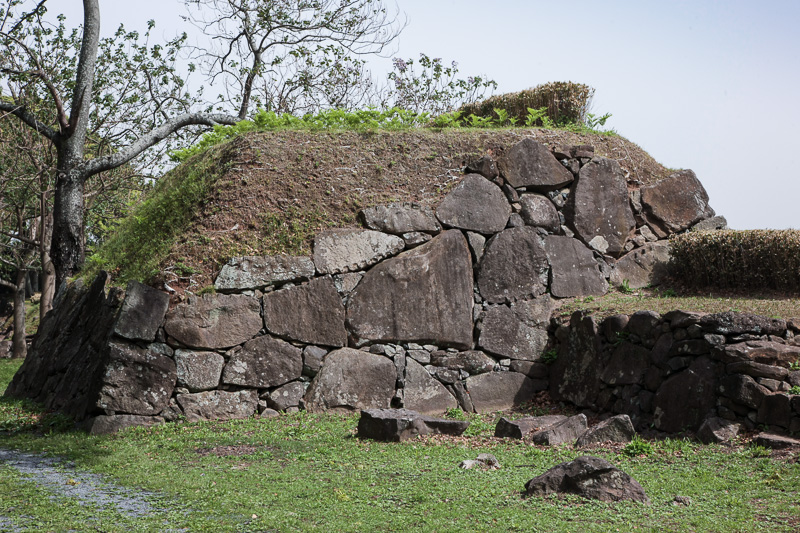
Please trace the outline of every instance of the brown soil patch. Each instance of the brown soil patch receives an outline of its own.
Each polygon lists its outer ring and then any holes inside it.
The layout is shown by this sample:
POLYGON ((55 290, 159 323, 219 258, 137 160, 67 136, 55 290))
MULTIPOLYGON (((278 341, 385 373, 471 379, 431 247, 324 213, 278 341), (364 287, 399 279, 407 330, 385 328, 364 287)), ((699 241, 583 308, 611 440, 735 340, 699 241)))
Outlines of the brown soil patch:
POLYGON ((259 447, 246 445, 238 445, 234 446, 219 446, 208 448, 199 448, 194 451, 200 456, 205 457, 211 455, 218 457, 239 457, 252 455, 262 450, 259 447))
POLYGON ((618 160, 631 182, 651 183, 671 173, 640 148, 622 137, 537 129, 536 130, 430 130, 359 132, 321 132, 285 131, 257 133, 234 139, 232 147, 236 150, 235 165, 218 180, 205 204, 200 206, 191 227, 173 248, 162 269, 181 264, 194 273, 179 280, 166 276, 171 286, 191 287, 193 291, 212 283, 224 263, 232 256, 275 254, 309 254, 314 233, 332 227, 358 227, 357 214, 363 208, 396 201, 410 201, 435 207, 451 187, 460 180, 465 163, 469 158, 486 154, 498 157, 510 146, 528 136, 546 145, 587 144, 595 146, 595 154, 618 160))

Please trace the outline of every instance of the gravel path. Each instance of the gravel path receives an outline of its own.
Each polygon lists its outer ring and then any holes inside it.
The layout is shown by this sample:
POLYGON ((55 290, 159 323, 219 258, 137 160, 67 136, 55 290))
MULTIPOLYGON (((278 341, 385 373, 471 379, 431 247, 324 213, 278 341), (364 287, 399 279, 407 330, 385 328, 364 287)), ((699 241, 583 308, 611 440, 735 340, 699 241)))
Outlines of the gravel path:
MULTIPOLYGON (((84 505, 92 505, 102 509, 112 509, 120 514, 133 518, 138 518, 160 512, 164 510, 156 507, 147 501, 158 497, 156 493, 122 487, 106 481, 101 475, 77 471, 73 464, 58 459, 0 448, 0 463, 12 467, 31 481, 51 492, 54 498, 72 498, 84 505)), ((0 516, 0 531, 24 531, 13 527, 8 517, 0 516)))

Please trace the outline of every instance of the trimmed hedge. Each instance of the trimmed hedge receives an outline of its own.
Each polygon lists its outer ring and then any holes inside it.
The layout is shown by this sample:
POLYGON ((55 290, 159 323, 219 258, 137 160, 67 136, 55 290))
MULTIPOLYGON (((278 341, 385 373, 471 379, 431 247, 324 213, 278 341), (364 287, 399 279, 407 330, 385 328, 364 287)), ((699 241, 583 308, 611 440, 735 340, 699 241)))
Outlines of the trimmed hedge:
POLYGON ((746 289, 774 289, 796 291, 800 290, 800 230, 749 230, 745 231, 721 230, 720 231, 690 232, 674 236, 670 239, 672 259, 671 271, 676 280, 693 287, 741 288, 746 289))
POLYGON ((555 125, 576 124, 580 125, 584 124, 594 93, 594 89, 587 85, 568 81, 566 82, 552 82, 540 85, 533 88, 514 93, 510 93, 493 96, 483 101, 464 105, 459 109, 464 117, 474 114, 479 117, 493 117, 495 108, 506 110, 509 116, 518 119, 519 123, 524 123, 528 115, 528 108, 535 109, 547 108, 546 116, 550 118, 555 125))

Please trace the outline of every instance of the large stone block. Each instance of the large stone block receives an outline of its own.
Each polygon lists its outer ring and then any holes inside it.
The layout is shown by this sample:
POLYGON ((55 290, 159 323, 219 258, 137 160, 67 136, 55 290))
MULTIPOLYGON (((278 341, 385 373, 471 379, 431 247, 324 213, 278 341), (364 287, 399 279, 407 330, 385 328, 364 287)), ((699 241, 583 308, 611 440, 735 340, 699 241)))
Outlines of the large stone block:
POLYGON ((313 254, 314 263, 318 272, 322 274, 334 274, 354 271, 362 269, 377 263, 383 259, 395 255, 404 249, 405 244, 402 238, 371 230, 349 229, 332 229, 318 233, 314 239, 313 254))
POLYGON ((316 412, 330 410, 347 412, 362 409, 387 409, 395 392, 396 368, 392 360, 386 357, 348 348, 342 348, 328 354, 321 369, 314 379, 305 397, 307 411, 316 412))
POLYGON ((626 180, 618 162, 604 158, 595 158, 590 162, 582 167, 569 198, 565 211, 567 222, 574 230, 576 234, 584 243, 588 243, 597 237, 602 237, 608 244, 607 253, 616 256, 623 252, 625 243, 635 227, 635 220, 630 206, 626 180))
POLYGON ((280 339, 265 335, 248 341, 241 349, 233 353, 225 367, 222 379, 223 383, 258 388, 268 388, 278 386, 297 379, 301 376, 303 367, 302 350, 280 339))
POLYGON ((635 289, 658 285, 663 282, 668 273, 668 264, 670 260, 670 253, 669 244, 665 242, 651 242, 624 255, 615 264, 609 279, 612 285, 620 287, 626 282, 629 288, 635 289))
POLYGON ((673 433, 687 429, 696 431, 716 404, 715 391, 717 383, 716 372, 712 361, 706 357, 700 357, 693 362, 689 368, 668 378, 657 391, 654 401, 654 423, 656 428, 662 431, 673 433), (691 390, 691 394, 686 393, 691 390))
POLYGON ((601 375, 601 380, 610 385, 623 385, 640 384, 650 365, 650 351, 642 346, 636 345, 626 341, 619 344, 614 350, 608 365, 603 368, 601 375))
POLYGON ((561 223, 559 215, 552 201, 543 195, 535 194, 525 194, 520 197, 521 210, 520 215, 527 226, 540 227, 551 233, 559 231, 561 223))
POLYGON ((492 371, 496 365, 496 361, 481 351, 473 350, 454 353, 439 351, 431 354, 431 364, 435 366, 455 370, 462 370, 472 375, 480 374, 492 371))
POLYGON ((441 228, 431 208, 411 203, 394 203, 387 205, 370 207, 363 210, 359 213, 359 217, 365 226, 369 229, 397 235, 413 232, 438 233, 441 228))
POLYGON ((600 342, 597 325, 592 316, 584 316, 579 311, 572 315, 566 337, 560 344, 557 360, 551 365, 549 381, 551 396, 557 401, 567 401, 582 407, 593 407, 601 387, 600 342))
POLYGON ((109 344, 109 354, 101 380, 100 392, 96 404, 97 409, 137 415, 154 415, 159 413, 168 403, 176 383, 176 365, 172 358, 128 343, 115 341, 109 344))
POLYGON ((645 214, 650 222, 656 222, 666 233, 675 233, 685 230, 701 220, 712 217, 715 213, 708 204, 709 199, 707 193, 693 171, 689 170, 682 170, 652 185, 641 187, 642 202, 645 214))
POLYGON ((581 413, 530 434, 531 441, 535 444, 550 446, 555 446, 563 444, 573 444, 587 429, 587 417, 581 413))
POLYGON ((330 276, 323 276, 304 284, 269 293, 263 296, 264 322, 267 330, 274 335, 309 344, 337 347, 346 346, 347 334, 345 327, 345 310, 340 297, 330 276))
POLYGON ((347 307, 347 324, 355 342, 358 346, 370 342, 414 342, 469 349, 472 343, 472 326, 473 288, 471 259, 466 240, 460 231, 452 230, 442 233, 426 244, 385 261, 368 271, 351 295, 347 307))
POLYGON ((174 358, 177 369, 177 384, 188 389, 193 392, 197 392, 214 389, 219 386, 223 368, 225 364, 225 360, 223 356, 215 352, 183 350, 175 350, 174 358))
POLYGON ((606 419, 595 426, 587 429, 579 436, 575 443, 575 447, 582 447, 593 444, 605 442, 616 442, 620 443, 631 442, 636 433, 630 417, 623 414, 606 419))
POLYGON ((514 187, 526 187, 532 190, 543 192, 562 188, 572 182, 574 177, 553 155, 548 149, 531 138, 526 138, 514 145, 504 153, 497 163, 501 173, 508 183, 514 187))
POLYGON ((156 334, 163 321, 169 305, 169 295, 158 290, 132 280, 128 284, 120 312, 114 325, 113 332, 118 335, 131 340, 141 340, 151 342, 155 339, 156 334))
POLYGON ((229 260, 223 267, 215 282, 215 289, 220 292, 233 291, 255 290, 286 282, 309 279, 315 275, 315 267, 311 258, 303 256, 281 256, 255 256, 235 257, 229 260))
POLYGON ((462 434, 469 425, 469 421, 464 421, 433 418, 408 409, 364 409, 361 413, 358 425, 357 437, 389 442, 402 442, 419 436, 440 434, 458 436, 462 434))
POLYGON ((484 316, 479 341, 479 345, 488 352, 511 359, 533 361, 540 359, 548 343, 548 336, 546 328, 534 326, 516 313, 510 307, 499 305, 489 308, 484 316))
POLYGON ((411 358, 406 358, 405 385, 403 397, 403 405, 406 409, 410 409, 426 415, 443 414, 449 409, 458 407, 457 401, 440 382, 431 376, 425 368, 411 358))
POLYGON ((500 418, 496 425, 494 436, 500 438, 506 438, 523 439, 529 436, 530 434, 549 427, 567 420, 568 417, 563 415, 544 415, 546 416, 528 417, 514 420, 510 420, 504 417, 500 418))
POLYGON ((538 383, 523 375, 515 372, 493 372, 468 377, 466 381, 467 389, 474 406, 475 411, 479 413, 486 413, 510 409, 532 399, 533 394, 543 389, 538 383))
POLYGON ((586 498, 609 502, 628 500, 649 503, 649 499, 640 484, 630 476, 601 458, 589 456, 582 456, 572 461, 557 465, 538 477, 532 479, 526 483, 526 494, 530 496, 541 496, 553 493, 564 493, 577 495, 586 498))
POLYGON ((605 294, 608 289, 608 284, 600 271, 598 263, 594 258, 593 252, 578 240, 567 236, 550 235, 545 238, 545 248, 551 268, 550 287, 550 292, 554 297, 563 298, 572 297, 597 296, 605 294))
POLYGON ((263 323, 261 316, 261 305, 256 298, 243 295, 210 294, 197 297, 190 297, 187 302, 180 304, 167 314, 165 325, 165 331, 180 343, 193 348, 219 349, 231 347, 243 343, 252 338, 261 330, 263 323))
POLYGON ((189 422, 208 420, 226 420, 247 418, 256 413, 258 402, 258 394, 256 390, 243 390, 236 392, 231 392, 219 390, 215 390, 191 394, 178 394, 176 399, 184 414, 189 422))
POLYGON ((441 223, 447 226, 485 234, 497 233, 505 228, 511 211, 511 207, 502 191, 498 186, 478 174, 468 174, 462 180, 442 201, 436 210, 437 217, 441 223))
POLYGON ((549 269, 546 253, 539 236, 532 227, 516 227, 505 230, 494 236, 487 244, 481 260, 477 282, 481 296, 491 303, 504 303, 543 294, 546 288, 549 269))

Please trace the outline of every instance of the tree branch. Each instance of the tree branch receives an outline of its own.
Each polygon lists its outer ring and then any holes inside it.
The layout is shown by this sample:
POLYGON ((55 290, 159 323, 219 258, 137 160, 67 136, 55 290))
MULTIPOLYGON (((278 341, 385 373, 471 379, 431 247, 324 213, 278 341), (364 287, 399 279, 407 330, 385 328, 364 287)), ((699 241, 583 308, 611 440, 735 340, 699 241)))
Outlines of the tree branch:
POLYGON ((212 127, 216 125, 234 125, 240 120, 234 116, 222 114, 186 113, 170 120, 141 137, 137 141, 113 154, 93 159, 84 164, 86 178, 101 172, 115 168, 126 163, 147 149, 163 140, 171 134, 187 126, 198 125, 212 127))
POLYGON ((46 136, 51 142, 55 143, 58 137, 58 133, 38 120, 34 114, 27 110, 27 108, 23 105, 0 101, 0 110, 17 116, 20 120, 40 134, 46 136))

